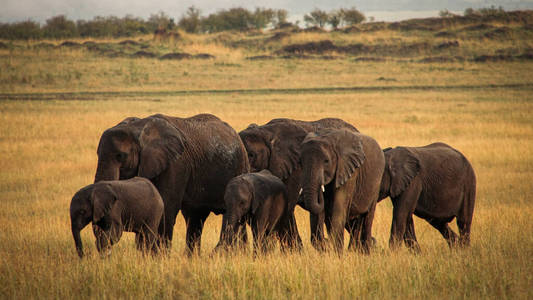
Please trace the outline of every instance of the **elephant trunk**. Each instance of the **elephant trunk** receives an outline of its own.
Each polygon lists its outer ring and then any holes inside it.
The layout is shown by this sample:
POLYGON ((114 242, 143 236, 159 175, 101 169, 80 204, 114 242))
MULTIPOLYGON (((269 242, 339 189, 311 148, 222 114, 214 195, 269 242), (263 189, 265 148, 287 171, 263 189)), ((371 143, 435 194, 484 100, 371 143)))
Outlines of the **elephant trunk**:
POLYGON ((114 166, 110 163, 106 162, 99 158, 95 177, 94 183, 95 182, 113 180, 118 180, 120 175, 120 171, 118 166, 114 166))
POLYGON ((83 251, 83 247, 81 238, 80 233, 81 230, 76 226, 73 223, 72 228, 72 233, 74 240, 76 249, 79 257, 82 258, 84 255, 83 251))
POLYGON ((237 214, 230 211, 230 212, 224 214, 223 217, 221 233, 219 241, 216 247, 217 249, 227 247, 233 245, 239 229, 238 218, 237 214))
POLYGON ((323 198, 324 187, 322 183, 322 176, 319 176, 320 171, 313 171, 311 176, 304 176, 305 180, 302 192, 305 205, 307 210, 308 210, 313 214, 321 214, 324 210, 324 196, 323 198))

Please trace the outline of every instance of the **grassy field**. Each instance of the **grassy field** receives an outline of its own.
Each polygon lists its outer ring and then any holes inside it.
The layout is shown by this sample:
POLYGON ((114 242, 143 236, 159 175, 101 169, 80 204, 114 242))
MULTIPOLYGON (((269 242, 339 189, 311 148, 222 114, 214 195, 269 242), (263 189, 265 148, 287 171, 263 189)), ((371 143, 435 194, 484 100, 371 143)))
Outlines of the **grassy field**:
MULTIPOLYGON (((217 54, 215 59, 166 61, 155 58, 110 57, 97 55, 85 49, 60 48, 37 50, 19 41, 20 48, 0 49, 0 211, 0 299, 44 298, 225 298, 290 299, 417 298, 464 298, 533 299, 533 201, 533 114, 532 61, 522 61, 422 63, 396 58, 380 62, 360 62, 350 55, 335 59, 280 59, 253 61, 244 57, 262 53, 253 49, 211 48, 209 37, 190 36, 189 53, 211 52, 217 54), (183 117, 205 112, 215 114, 239 131, 251 123, 261 124, 277 117, 313 120, 325 117, 341 117, 377 140, 382 147, 401 145, 417 146, 437 141, 445 142, 462 151, 472 163, 477 175, 477 199, 473 222, 471 248, 451 251, 439 233, 422 220, 414 219, 422 254, 414 255, 403 249, 392 253, 388 248, 392 206, 388 199, 378 205, 373 227, 378 246, 367 256, 346 251, 342 256, 317 252, 310 246, 308 213, 298 207, 296 217, 304 244, 303 252, 285 254, 278 251, 263 257, 254 257, 250 251, 229 256, 209 256, 219 237, 221 216, 210 215, 204 228, 201 257, 186 258, 184 254, 185 224, 179 215, 171 254, 163 257, 144 257, 134 249, 133 235, 126 233, 109 259, 99 259, 91 230, 87 228, 81 235, 89 257, 79 261, 71 238, 68 210, 71 197, 77 190, 93 181, 97 162, 96 149, 101 132, 129 116, 145 117, 158 112, 183 117), (335 90, 334 87, 359 87, 376 89, 335 90), (177 91, 226 90, 189 94, 177 91), (258 89, 252 93, 233 91, 239 89, 258 89)), ((498 48, 516 46, 521 49, 533 43, 528 39, 515 42, 498 41, 498 48)), ((317 38, 304 36, 298 42, 317 38)), ((482 46, 474 55, 484 54, 482 46)), ((379 42, 367 36, 366 42, 379 42)), ((402 34, 404 40, 416 38, 402 34)))

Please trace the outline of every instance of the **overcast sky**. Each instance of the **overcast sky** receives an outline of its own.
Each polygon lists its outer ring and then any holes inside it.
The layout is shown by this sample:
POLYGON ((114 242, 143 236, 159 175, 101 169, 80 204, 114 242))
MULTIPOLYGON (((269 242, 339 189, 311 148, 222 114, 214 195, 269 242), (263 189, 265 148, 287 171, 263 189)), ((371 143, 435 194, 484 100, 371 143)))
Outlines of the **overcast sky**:
POLYGON ((505 0, 501 1, 479 0, 354 0, 296 0, 292 1, 270 0, 249 1, 241 0, 160 0, 156 1, 144 0, 0 0, 0 22, 11 22, 29 20, 43 22, 50 17, 62 14, 73 20, 83 19, 88 20, 96 16, 107 16, 111 15, 122 17, 128 14, 139 17, 146 18, 152 14, 161 11, 178 20, 189 6, 193 5, 200 9, 203 16, 218 10, 236 7, 244 7, 250 9, 257 7, 284 9, 289 11, 290 20, 294 21, 315 8, 319 8, 327 11, 343 7, 355 7, 364 12, 366 16, 373 16, 378 20, 393 21, 416 17, 437 16, 440 10, 445 9, 452 11, 462 12, 466 7, 487 7, 491 5, 502 6, 507 10, 524 9, 533 9, 533 0, 505 0))

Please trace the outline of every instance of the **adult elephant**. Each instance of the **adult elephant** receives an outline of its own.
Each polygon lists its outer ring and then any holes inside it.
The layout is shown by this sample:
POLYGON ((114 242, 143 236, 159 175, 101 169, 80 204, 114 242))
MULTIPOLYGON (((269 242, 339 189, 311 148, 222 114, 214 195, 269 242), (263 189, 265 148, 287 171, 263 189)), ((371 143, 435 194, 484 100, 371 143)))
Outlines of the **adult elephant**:
MULTIPOLYGON (((101 137, 98 148, 98 165, 94 181, 124 179, 137 175, 150 179, 158 189, 165 205, 164 215, 159 227, 159 232, 165 245, 169 248, 177 214, 181 210, 187 225, 186 242, 189 253, 199 250, 204 221, 211 212, 219 214, 224 212, 224 189, 229 179, 250 171, 245 149, 237 133, 227 124, 215 116, 208 114, 202 114, 187 118, 172 117, 158 114, 143 119, 129 118, 104 132, 101 137)), ((247 238, 242 236, 243 241, 247 238)))
POLYGON ((316 217, 311 226, 312 241, 316 248, 321 248, 324 239, 322 229, 325 222, 332 245, 337 252, 342 251, 344 243, 344 228, 350 232, 350 250, 360 246, 362 251, 367 253, 373 242, 371 231, 376 204, 378 199, 380 186, 385 163, 383 152, 376 141, 371 137, 346 129, 326 129, 313 133, 309 133, 304 140, 301 147, 301 154, 303 190, 302 195, 307 209, 316 217))
POLYGON ((354 126, 340 119, 334 118, 326 118, 314 121, 305 121, 282 118, 270 120, 267 124, 259 126, 253 123, 247 128, 239 133, 248 153, 248 157, 252 171, 256 172, 267 168, 273 174, 281 179, 287 187, 288 207, 286 224, 282 224, 279 228, 285 228, 287 232, 279 232, 282 245, 298 249, 302 248, 302 242, 298 232, 297 226, 294 215, 294 211, 295 207, 298 202, 298 196, 302 187, 301 182, 300 148, 301 144, 308 133, 328 128, 344 128, 355 132, 359 132, 354 126))
POLYGON ((450 247, 457 244, 465 246, 470 243, 470 231, 474 208, 476 189, 476 179, 474 171, 468 160, 457 150, 444 143, 435 143, 421 147, 404 147, 388 148, 384 150, 386 165, 380 190, 380 200, 390 196, 393 204, 393 216, 390 240, 391 248, 395 248, 402 240, 410 248, 416 251, 420 250, 416 237, 412 216, 413 214, 426 220, 443 235, 450 247), (460 234, 459 240, 448 224, 453 218, 457 218, 457 223, 460 234))

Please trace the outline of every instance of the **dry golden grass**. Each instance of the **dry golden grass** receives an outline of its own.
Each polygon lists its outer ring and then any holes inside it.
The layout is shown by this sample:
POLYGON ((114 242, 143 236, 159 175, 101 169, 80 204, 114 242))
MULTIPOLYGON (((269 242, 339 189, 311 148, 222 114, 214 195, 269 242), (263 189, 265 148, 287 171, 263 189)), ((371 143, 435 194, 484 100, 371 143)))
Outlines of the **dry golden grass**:
MULTIPOLYGON (((311 94, 207 94, 199 96, 173 96, 97 99, 85 101, 0 101, 0 298, 224 298, 291 299, 416 298, 533 298, 533 230, 531 193, 533 189, 533 97, 530 90, 488 89, 484 90, 356 92, 311 94), (308 216, 304 210, 297 208, 297 220, 304 245, 302 253, 283 254, 278 251, 264 257, 255 258, 249 253, 238 253, 233 256, 208 256, 218 240, 221 216, 210 216, 205 226, 202 242, 202 256, 189 259, 184 256, 184 221, 179 215, 172 250, 168 257, 144 257, 135 251, 132 234, 126 234, 114 249, 111 258, 102 260, 97 256, 91 231, 88 227, 81 235, 90 256, 80 261, 76 255, 70 231, 68 209, 71 197, 79 188, 92 182, 96 166, 96 148, 101 132, 128 116, 144 117, 158 112, 178 116, 188 116, 203 112, 214 113, 240 131, 252 122, 261 124, 275 117, 285 117, 310 120, 326 117, 339 117, 357 126, 361 131, 376 138, 382 147, 401 145, 422 145, 435 141, 446 142, 463 152, 472 162, 478 178, 478 192, 470 249, 450 251, 439 233, 422 220, 414 219, 422 254, 414 255, 403 249, 394 254, 387 247, 392 207, 388 199, 379 204, 374 223, 374 233, 379 245, 369 256, 348 252, 339 257, 332 253, 318 253, 310 246, 308 216)), ((304 62, 287 62, 294 64, 298 76, 291 84, 295 86, 306 86, 304 70, 317 72, 318 67, 304 62)), ((394 65, 371 65, 362 65, 356 72, 373 74, 373 69, 406 68, 394 65)), ((513 74, 516 79, 527 74, 518 64, 513 71, 504 64, 490 67, 513 74)), ((417 76, 427 83, 441 76, 427 70, 418 70, 417 76)), ((500 75, 481 69, 477 75, 499 83, 500 75)), ((469 81, 465 73, 458 72, 458 82, 469 81)), ((218 66, 200 63, 210 72, 218 66)), ((271 64, 269 70, 282 67, 271 64)), ((192 68, 194 63, 186 63, 186 68, 192 68)))
MULTIPOLYGON (((322 87, 382 86, 445 86, 462 85, 469 86, 499 84, 531 84, 530 76, 531 62, 471 63, 430 64, 389 62, 377 63, 356 62, 349 59, 327 60, 292 60, 281 59, 262 61, 250 61, 240 58, 243 53, 230 51, 223 47, 216 47, 223 56, 213 60, 193 60, 165 61, 149 58, 109 58, 99 56, 81 49, 58 49, 37 51, 25 49, 14 51, 0 50, 0 93, 68 92, 101 91, 164 91, 218 89, 294 89, 322 87)), ((203 52, 207 46, 193 46, 188 46, 191 52, 203 52)))
MULTIPOLYGON (((17 47, 0 51, 0 99, 12 93, 86 92, 83 101, 0 101, 0 298, 224 298, 291 299, 416 298, 533 298, 533 205, 531 199, 533 188, 533 103, 530 61, 487 63, 460 62, 423 64, 390 60, 380 63, 355 62, 353 57, 330 60, 279 59, 260 61, 245 60, 247 56, 272 53, 285 45, 330 39, 337 45, 364 44, 410 44, 424 42, 434 45, 451 39, 433 37, 434 33, 386 31, 359 34, 329 33, 297 33, 275 42, 265 42, 265 36, 226 32, 207 35, 183 34, 180 43, 148 43, 149 50, 163 54, 172 52, 209 53, 217 57, 211 60, 164 61, 157 59, 109 58, 84 49, 36 49, 42 41, 16 42, 17 47), (186 117, 200 113, 214 113, 239 131, 251 123, 261 124, 278 117, 314 120, 325 117, 341 117, 377 140, 382 147, 401 145, 418 146, 437 141, 446 142, 463 152, 472 163, 477 175, 477 200, 472 231, 472 245, 469 249, 449 250, 440 234, 425 222, 414 218, 422 253, 416 256, 403 249, 393 254, 387 246, 391 220, 392 205, 387 199, 378 205, 373 228, 379 246, 368 256, 347 252, 340 256, 330 253, 318 253, 310 246, 308 213, 297 207, 296 216, 305 247, 301 253, 275 253, 255 259, 250 252, 226 256, 208 257, 218 240, 221 216, 210 216, 205 226, 200 257, 184 257, 185 223, 178 215, 172 252, 166 257, 144 257, 134 250, 133 234, 126 234, 108 259, 102 260, 97 255, 91 230, 87 228, 81 235, 90 256, 80 261, 76 255, 70 231, 68 210, 71 197, 77 190, 93 181, 97 158, 96 147, 102 131, 129 116, 145 117, 156 113, 186 117), (308 88, 355 87, 397 88, 389 90, 344 91, 312 91, 308 88), (192 96, 165 91, 226 90, 192 96), (238 89, 255 89, 254 93, 230 92, 238 89), (424 86, 427 90, 404 89, 424 86), (99 92, 118 92, 111 96, 99 92), (489 85, 508 86, 495 89, 489 85)), ((533 47, 533 40, 527 35, 500 40, 473 38, 471 33, 459 32, 461 27, 449 27, 456 31, 460 46, 440 53, 470 57, 505 50, 521 53, 533 47)), ((88 39, 75 42, 92 41, 117 47, 117 41, 88 39)), ((152 35, 135 39, 146 44, 152 35)), ((58 45, 62 41, 45 41, 58 45)))

